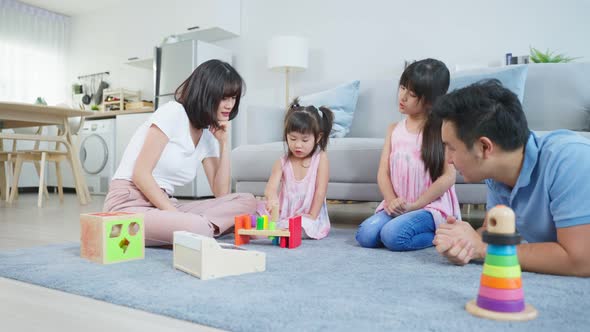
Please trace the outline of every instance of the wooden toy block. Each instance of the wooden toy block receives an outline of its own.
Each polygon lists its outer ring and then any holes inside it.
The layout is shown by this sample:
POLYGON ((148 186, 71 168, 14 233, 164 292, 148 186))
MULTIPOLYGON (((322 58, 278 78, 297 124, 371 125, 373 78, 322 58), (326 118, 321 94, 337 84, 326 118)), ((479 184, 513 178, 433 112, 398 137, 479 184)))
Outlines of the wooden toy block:
POLYGON ((488 243, 486 256, 480 281, 480 286, 477 298, 468 302, 465 307, 468 312, 476 316, 495 320, 522 321, 537 318, 537 310, 531 305, 525 303, 521 279, 521 271, 515 246, 520 242, 520 237, 515 228, 515 214, 511 209, 505 206, 499 205, 489 210, 487 217, 488 225, 482 236, 483 241, 488 243))
POLYGON ((124 212, 102 212, 102 213, 80 214, 80 226, 81 230, 80 237, 80 257, 102 264, 107 264, 116 263, 144 258, 145 241, 144 232, 143 214, 124 212))
MULTIPOLYGON (((266 265, 266 257, 265 253, 256 251, 250 251, 230 244, 218 243, 215 239, 183 231, 174 231, 173 250, 173 266, 177 269, 197 277, 204 280, 248 273, 259 272, 265 271, 266 265)), ((249 215, 246 222, 250 222, 249 215)))
POLYGON ((283 248, 287 248, 288 244, 288 238, 286 237, 280 237, 279 244, 280 247, 283 248))
MULTIPOLYGON (((274 221, 269 221, 268 228, 270 230, 276 230, 276 222, 274 221)), ((270 236, 269 238, 271 241, 275 239, 275 237, 274 236, 270 236)))
POLYGON ((264 228, 264 221, 263 216, 262 218, 261 216, 257 218, 257 222, 256 229, 259 230, 263 230, 264 228))
POLYGON ((235 245, 237 246, 245 244, 248 244, 250 240, 250 236, 240 235, 240 231, 245 228, 250 229, 250 227, 246 228, 246 224, 250 223, 250 216, 246 215, 235 216, 234 221, 235 222, 234 229, 235 245))
POLYGON ((302 235, 301 216, 296 216, 298 217, 291 218, 289 221, 289 230, 292 235, 289 237, 288 244, 288 248, 291 249, 295 248, 301 245, 302 235))
POLYGON ((289 219, 289 229, 263 229, 259 228, 264 224, 264 217, 258 217, 258 221, 256 229, 245 229, 242 224, 240 216, 235 218, 235 245, 239 246, 243 244, 248 244, 250 236, 279 237, 279 245, 283 248, 287 247, 291 249, 295 248, 301 245, 302 231, 301 222, 301 218, 300 216, 289 219))

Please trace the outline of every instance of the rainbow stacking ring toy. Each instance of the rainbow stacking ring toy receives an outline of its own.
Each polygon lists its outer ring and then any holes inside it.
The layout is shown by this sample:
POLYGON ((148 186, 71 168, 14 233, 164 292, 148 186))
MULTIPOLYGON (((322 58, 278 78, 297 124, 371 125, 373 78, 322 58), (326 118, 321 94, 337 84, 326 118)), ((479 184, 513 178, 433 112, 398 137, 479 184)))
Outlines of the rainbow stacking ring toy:
POLYGON ((488 243, 486 256, 480 281, 479 293, 476 300, 472 300, 466 304, 466 310, 476 316, 495 320, 518 321, 530 320, 536 318, 538 312, 533 306, 525 303, 521 277, 521 270, 517 255, 516 245, 520 243, 520 236, 515 229, 515 215, 511 209, 501 204, 489 210, 487 218, 487 229, 483 234, 483 241, 488 243))

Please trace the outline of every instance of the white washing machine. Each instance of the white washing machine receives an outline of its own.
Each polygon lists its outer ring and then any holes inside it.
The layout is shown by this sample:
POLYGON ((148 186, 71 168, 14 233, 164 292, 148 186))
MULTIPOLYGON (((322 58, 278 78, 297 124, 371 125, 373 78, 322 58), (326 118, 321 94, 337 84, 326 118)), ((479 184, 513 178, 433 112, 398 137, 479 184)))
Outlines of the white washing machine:
POLYGON ((79 152, 82 168, 90 193, 97 194, 106 194, 112 177, 115 171, 116 166, 115 139, 116 135, 115 124, 115 118, 111 119, 86 120, 83 126, 78 132, 79 152))

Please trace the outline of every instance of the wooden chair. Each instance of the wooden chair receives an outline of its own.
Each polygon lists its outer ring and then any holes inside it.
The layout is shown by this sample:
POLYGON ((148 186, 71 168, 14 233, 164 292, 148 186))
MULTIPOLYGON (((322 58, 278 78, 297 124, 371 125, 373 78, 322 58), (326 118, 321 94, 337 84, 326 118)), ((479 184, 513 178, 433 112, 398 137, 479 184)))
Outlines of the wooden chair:
POLYGON ((4 199, 8 202, 10 190, 10 183, 12 175, 13 163, 13 157, 14 153, 10 151, 0 151, 0 199, 4 199))
MULTIPOLYGON (((7 151, 4 150, 4 145, 2 144, 2 149, 0 152, 0 171, 2 174, 0 178, 0 189, 1 197, 4 197, 8 203, 11 190, 11 184, 13 177, 13 172, 15 168, 16 157, 17 153, 16 140, 12 140, 12 148, 7 151)), ((39 135, 43 132, 41 127, 29 127, 25 128, 17 128, 12 130, 16 133, 34 135, 39 135)), ((39 176, 40 176, 40 168, 38 163, 35 163, 35 167, 39 176)), ((34 149, 39 149, 39 142, 36 142, 34 149)), ((44 188, 44 192, 48 197, 48 192, 46 188, 44 188)), ((18 189, 15 192, 15 197, 18 197, 18 189)))
MULTIPOLYGON (((55 163, 58 193, 61 204, 64 200, 63 193, 63 180, 61 170, 61 163, 66 160, 70 163, 72 172, 76 172, 76 168, 72 165, 69 156, 69 152, 60 149, 61 142, 56 143, 54 149, 40 149, 38 141, 33 150, 17 150, 13 157, 14 161, 14 172, 12 184, 13 191, 11 189, 8 201, 11 204, 17 196, 17 190, 13 189, 18 187, 18 182, 21 172, 23 163, 29 161, 34 163, 39 177, 38 207, 42 207, 43 197, 43 192, 48 196, 45 180, 45 169, 48 161, 55 163)), ((74 136, 82 126, 84 118, 75 118, 70 121, 70 128, 74 136)), ((64 130, 63 126, 58 126, 58 136, 63 134, 64 130)), ((77 195, 84 195, 84 193, 80 193, 77 187, 77 195)))

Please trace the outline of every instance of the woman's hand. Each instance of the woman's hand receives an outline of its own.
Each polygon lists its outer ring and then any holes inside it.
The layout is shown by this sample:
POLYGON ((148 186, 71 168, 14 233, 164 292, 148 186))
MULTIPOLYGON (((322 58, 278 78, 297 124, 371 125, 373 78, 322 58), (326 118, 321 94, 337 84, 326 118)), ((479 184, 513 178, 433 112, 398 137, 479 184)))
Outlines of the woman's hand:
POLYGON ((223 144, 227 142, 229 133, 231 129, 231 126, 229 121, 219 121, 220 128, 218 129, 211 127, 209 129, 210 131, 219 142, 221 144, 223 144))

